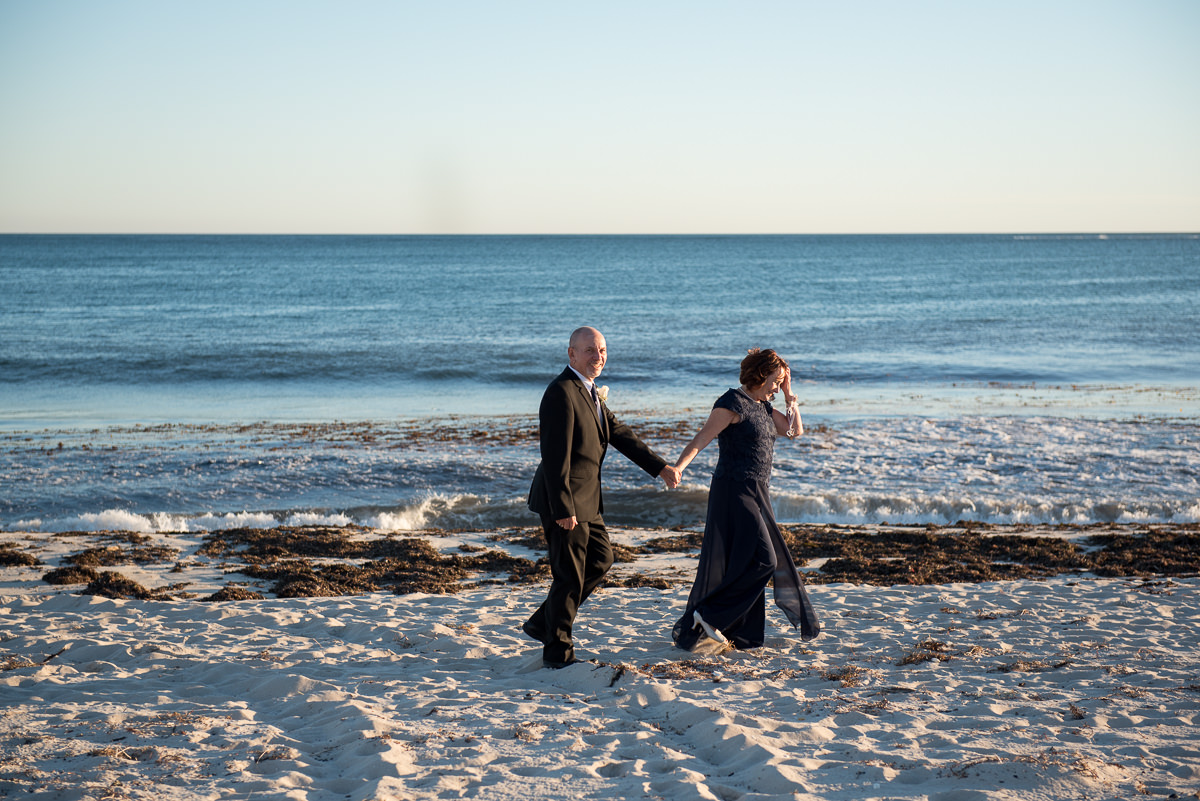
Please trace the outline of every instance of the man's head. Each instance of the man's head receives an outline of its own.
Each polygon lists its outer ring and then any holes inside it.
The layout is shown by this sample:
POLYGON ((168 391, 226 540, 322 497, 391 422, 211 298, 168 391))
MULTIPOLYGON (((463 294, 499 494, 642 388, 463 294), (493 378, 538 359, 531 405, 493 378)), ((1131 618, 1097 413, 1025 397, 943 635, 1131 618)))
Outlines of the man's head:
POLYGON ((571 335, 568 350, 568 359, 571 366, 582 375, 594 381, 600 374, 606 362, 607 356, 606 342, 602 334, 594 328, 588 327, 577 328, 571 335))

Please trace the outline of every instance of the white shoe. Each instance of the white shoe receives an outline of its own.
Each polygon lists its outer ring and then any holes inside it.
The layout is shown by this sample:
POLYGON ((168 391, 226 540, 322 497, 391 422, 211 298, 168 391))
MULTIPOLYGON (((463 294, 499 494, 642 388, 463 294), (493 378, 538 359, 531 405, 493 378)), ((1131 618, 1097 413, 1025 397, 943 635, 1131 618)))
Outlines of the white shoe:
POLYGON ((724 644, 728 643, 727 638, 718 630, 713 627, 703 619, 698 611, 694 611, 693 616, 695 625, 701 627, 707 636, 719 643, 724 644))

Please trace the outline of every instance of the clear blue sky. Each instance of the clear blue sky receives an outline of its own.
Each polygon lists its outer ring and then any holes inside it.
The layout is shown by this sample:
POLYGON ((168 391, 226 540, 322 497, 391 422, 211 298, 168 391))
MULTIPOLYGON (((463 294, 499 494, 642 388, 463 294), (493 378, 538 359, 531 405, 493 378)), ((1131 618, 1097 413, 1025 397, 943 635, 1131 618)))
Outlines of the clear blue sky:
POLYGON ((721 2, 396 2, 0 0, 0 232, 425 233, 788 233, 1200 231, 1200 2, 1192 0, 721 2))

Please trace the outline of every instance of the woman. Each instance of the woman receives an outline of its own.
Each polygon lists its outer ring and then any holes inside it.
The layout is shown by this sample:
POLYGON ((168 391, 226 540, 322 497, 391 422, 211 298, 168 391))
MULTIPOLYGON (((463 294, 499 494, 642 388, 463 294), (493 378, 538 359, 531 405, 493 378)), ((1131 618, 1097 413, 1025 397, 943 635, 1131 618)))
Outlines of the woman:
POLYGON ((696 576, 683 617, 674 626, 672 635, 677 647, 692 651, 698 645, 743 648, 762 647, 765 636, 765 587, 773 577, 775 602, 806 641, 819 635, 820 626, 790 554, 775 522, 768 491, 775 438, 781 434, 792 439, 803 431, 788 364, 772 350, 755 349, 741 362, 740 387, 728 391, 717 400, 707 422, 683 451, 675 466, 681 471, 716 437, 720 455, 712 478, 704 536, 696 576), (770 401, 782 389, 787 414, 774 410, 770 401))

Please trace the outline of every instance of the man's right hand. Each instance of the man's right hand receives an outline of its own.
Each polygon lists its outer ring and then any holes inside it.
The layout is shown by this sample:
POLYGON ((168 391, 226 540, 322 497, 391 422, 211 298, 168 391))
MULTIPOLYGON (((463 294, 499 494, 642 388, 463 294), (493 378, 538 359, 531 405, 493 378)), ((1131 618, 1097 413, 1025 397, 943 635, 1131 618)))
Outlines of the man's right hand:
POLYGON ((671 465, 667 465, 662 470, 659 475, 667 486, 672 489, 677 488, 681 482, 682 475, 682 471, 671 465))
POLYGON ((573 530, 578 525, 576 516, 570 516, 572 517, 557 520, 555 521, 558 526, 567 531, 573 530))

